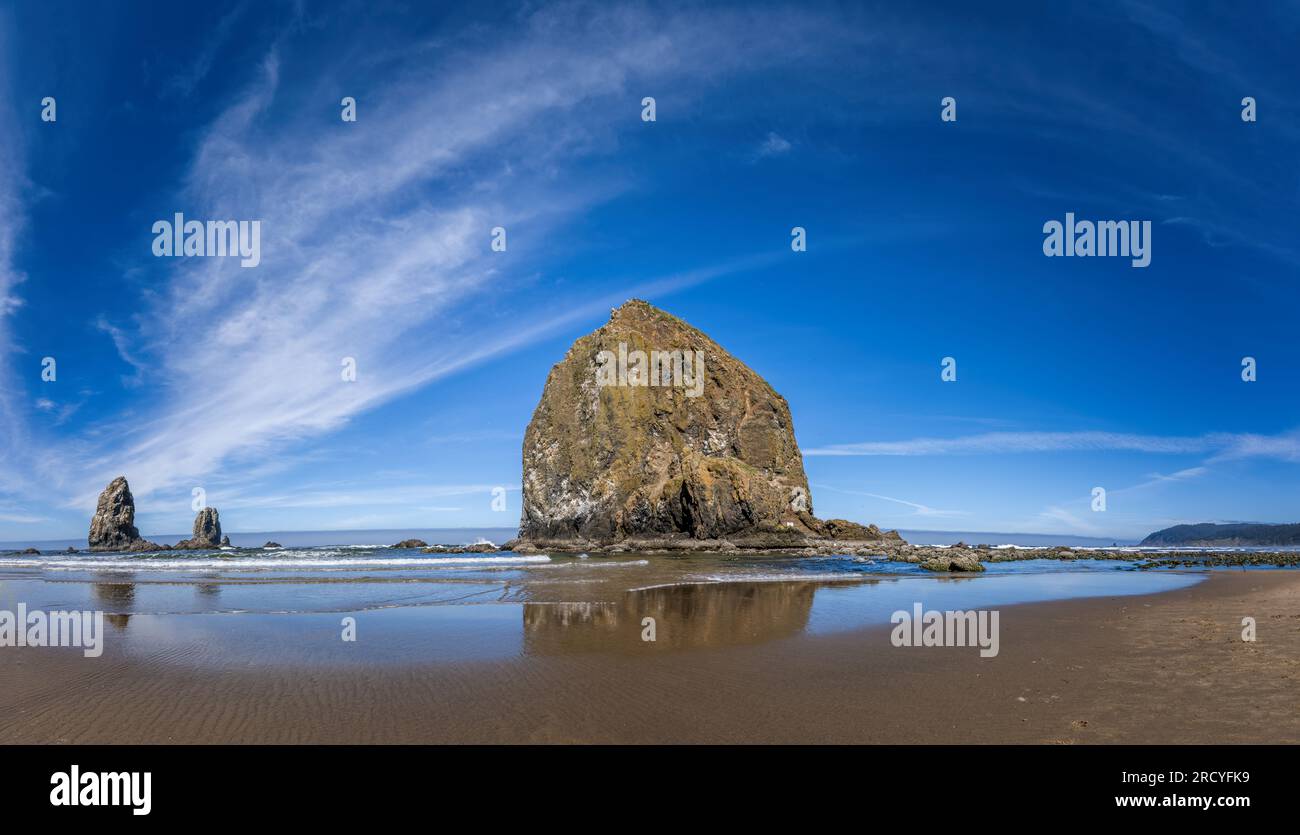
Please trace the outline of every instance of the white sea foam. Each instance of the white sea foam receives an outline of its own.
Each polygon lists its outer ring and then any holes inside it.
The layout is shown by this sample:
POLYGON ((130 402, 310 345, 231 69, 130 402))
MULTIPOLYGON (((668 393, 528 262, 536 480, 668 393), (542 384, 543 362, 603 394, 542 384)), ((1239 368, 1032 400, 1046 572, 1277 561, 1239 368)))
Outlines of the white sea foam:
POLYGON ((629 561, 593 561, 553 563, 540 567, 563 569, 570 569, 575 568, 584 570, 588 569, 614 567, 644 566, 649 564, 648 560, 642 559, 629 561))
POLYGON ((286 552, 295 556, 270 558, 264 557, 213 559, 167 559, 145 558, 123 559, 65 559, 59 560, 23 559, 0 559, 0 566, 53 569, 58 570, 117 570, 140 571, 181 570, 242 570, 246 569, 267 570, 313 568, 371 568, 394 567, 429 568, 458 567, 487 567, 541 564, 550 562, 549 556, 541 555, 498 557, 465 557, 447 556, 416 558, 332 558, 328 555, 315 558, 296 558, 301 552, 286 552))
POLYGON ((779 572, 752 572, 744 573, 717 575, 698 575, 679 581, 638 587, 628 590, 634 592, 683 586, 724 584, 731 583, 787 582, 829 582, 860 583, 877 579, 867 574, 840 572, 834 573, 800 572, 783 573, 779 572))
POLYGON ((748 582, 860 582, 877 579, 871 575, 858 572, 792 572, 788 573, 774 572, 752 572, 723 575, 707 575, 700 579, 706 582, 719 583, 748 582))

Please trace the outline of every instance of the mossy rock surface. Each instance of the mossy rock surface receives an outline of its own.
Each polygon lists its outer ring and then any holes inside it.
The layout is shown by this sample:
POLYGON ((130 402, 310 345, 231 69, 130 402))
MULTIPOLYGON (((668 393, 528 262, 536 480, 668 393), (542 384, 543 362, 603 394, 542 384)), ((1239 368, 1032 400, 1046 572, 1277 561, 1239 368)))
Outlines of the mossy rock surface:
MULTIPOLYGON (((533 542, 579 540, 603 544, 641 537, 706 540, 761 535, 792 541, 820 534, 788 404, 765 380, 697 329, 643 301, 632 300, 613 311, 607 324, 577 341, 551 372, 524 438, 521 539, 533 542), (658 384, 612 384, 599 383, 610 358, 639 351, 703 355, 702 385, 683 374, 665 385, 661 366, 658 384)), ((648 367, 630 359, 623 367, 648 367)))

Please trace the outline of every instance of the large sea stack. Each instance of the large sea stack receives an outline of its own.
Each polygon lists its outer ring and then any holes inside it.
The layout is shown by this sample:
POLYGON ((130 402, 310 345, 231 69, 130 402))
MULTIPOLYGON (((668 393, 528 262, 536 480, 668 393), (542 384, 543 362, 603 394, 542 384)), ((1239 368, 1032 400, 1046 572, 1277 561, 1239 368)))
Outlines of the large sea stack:
POLYGON ((134 524, 135 508, 133 496, 125 477, 120 476, 111 481, 99 496, 96 511, 91 521, 88 537, 89 548, 93 551, 141 551, 164 550, 165 546, 143 540, 134 524))
POLYGON ((899 543, 898 535, 843 520, 817 520, 787 402, 766 381, 700 331, 643 301, 633 299, 615 310, 607 324, 576 342, 552 370, 524 438, 522 516, 516 549, 782 549, 818 547, 832 541, 899 543))

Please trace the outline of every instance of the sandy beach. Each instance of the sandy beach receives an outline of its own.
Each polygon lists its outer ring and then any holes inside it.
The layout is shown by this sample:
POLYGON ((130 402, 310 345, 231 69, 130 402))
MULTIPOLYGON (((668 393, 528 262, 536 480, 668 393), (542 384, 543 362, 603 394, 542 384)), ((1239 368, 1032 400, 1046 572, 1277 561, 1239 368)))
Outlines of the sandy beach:
MULTIPOLYGON (((757 594, 738 586, 734 597, 673 602, 703 626, 682 639, 650 645, 626 637, 635 630, 608 630, 582 609, 524 609, 524 653, 473 652, 471 631, 462 657, 431 663, 405 652, 395 660, 338 663, 330 656, 277 666, 275 640, 256 638, 246 662, 207 663, 190 650, 161 646, 149 654, 109 652, 94 660, 70 649, 0 649, 0 742, 11 743, 1035 743, 1191 743, 1300 742, 1300 571, 1215 571, 1195 585, 1158 594, 1094 597, 1001 607, 1001 649, 996 658, 982 659, 974 648, 903 648, 891 646, 887 624, 826 634, 806 630, 808 591, 787 583, 757 594), (1256 618, 1258 641, 1242 642, 1242 617, 1256 618)), ((219 615, 229 630, 244 630, 242 615, 219 615)), ((162 615, 159 621, 174 627, 189 615, 162 615)), ((270 636, 292 634, 276 625, 270 636)))

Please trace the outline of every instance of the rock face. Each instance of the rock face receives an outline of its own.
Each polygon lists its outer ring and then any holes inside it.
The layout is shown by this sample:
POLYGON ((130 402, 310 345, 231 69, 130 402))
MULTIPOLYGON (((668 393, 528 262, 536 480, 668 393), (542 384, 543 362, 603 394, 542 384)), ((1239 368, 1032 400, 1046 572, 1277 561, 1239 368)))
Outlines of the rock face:
POLYGON ((875 524, 863 525, 843 519, 831 519, 821 523, 821 531, 822 535, 831 539, 841 541, 862 541, 894 543, 899 544, 904 542, 896 531, 881 531, 875 524))
POLYGON ((89 548, 93 551, 131 551, 164 550, 163 546, 143 540, 134 524, 135 505, 126 477, 120 476, 111 481, 98 498, 96 511, 91 521, 88 537, 89 548))
POLYGON ((195 550, 200 549, 217 549, 223 544, 219 514, 216 508, 210 507, 204 507, 196 516, 193 526, 191 539, 182 541, 173 547, 177 549, 195 550))
POLYGON ((702 543, 749 548, 797 547, 832 538, 887 539, 877 529, 839 520, 829 523, 816 519, 788 404, 762 378, 697 329, 643 301, 632 300, 613 311, 608 324, 576 342, 551 372, 524 439, 522 514, 519 538, 513 547, 600 548, 629 544, 660 548, 695 547, 702 543))

